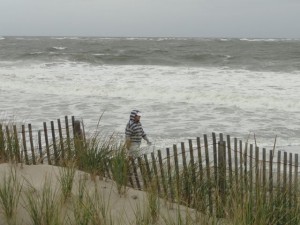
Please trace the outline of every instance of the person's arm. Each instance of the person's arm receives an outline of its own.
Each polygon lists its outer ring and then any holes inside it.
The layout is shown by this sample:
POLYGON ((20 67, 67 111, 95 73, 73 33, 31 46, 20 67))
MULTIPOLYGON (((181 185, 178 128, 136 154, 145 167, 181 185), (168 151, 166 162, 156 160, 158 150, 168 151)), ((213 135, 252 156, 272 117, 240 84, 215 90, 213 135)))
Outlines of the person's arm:
POLYGON ((151 145, 151 143, 148 138, 146 134, 144 133, 142 137, 147 143, 149 145, 151 145))

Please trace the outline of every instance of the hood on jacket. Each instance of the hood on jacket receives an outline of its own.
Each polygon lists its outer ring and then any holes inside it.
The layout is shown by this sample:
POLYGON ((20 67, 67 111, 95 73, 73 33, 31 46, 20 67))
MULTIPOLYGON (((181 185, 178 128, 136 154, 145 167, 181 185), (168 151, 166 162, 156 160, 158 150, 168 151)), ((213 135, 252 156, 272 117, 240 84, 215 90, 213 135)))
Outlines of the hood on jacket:
POLYGON ((133 121, 134 121, 135 116, 137 115, 141 116, 141 112, 138 110, 132 110, 130 114, 130 120, 133 121))

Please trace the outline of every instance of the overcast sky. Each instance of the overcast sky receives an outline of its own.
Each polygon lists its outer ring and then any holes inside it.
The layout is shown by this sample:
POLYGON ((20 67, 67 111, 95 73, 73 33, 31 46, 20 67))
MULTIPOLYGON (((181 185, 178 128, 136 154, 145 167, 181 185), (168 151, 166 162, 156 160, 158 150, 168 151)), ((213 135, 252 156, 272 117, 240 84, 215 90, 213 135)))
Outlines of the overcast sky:
POLYGON ((300 0, 0 0, 0 36, 7 36, 77 36, 106 36, 147 37, 151 36, 170 37, 215 37, 282 38, 300 38, 300 0))

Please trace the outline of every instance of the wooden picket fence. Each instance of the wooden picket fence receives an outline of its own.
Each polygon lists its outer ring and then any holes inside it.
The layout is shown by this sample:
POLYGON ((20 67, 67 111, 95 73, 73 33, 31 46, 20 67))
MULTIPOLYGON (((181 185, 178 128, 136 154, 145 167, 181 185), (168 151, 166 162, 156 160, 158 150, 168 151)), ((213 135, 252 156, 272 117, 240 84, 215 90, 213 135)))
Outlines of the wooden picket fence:
POLYGON ((59 165, 59 162, 71 157, 72 154, 71 149, 72 149, 74 137, 81 136, 80 121, 76 121, 74 116, 71 117, 71 122, 69 117, 65 116, 63 123, 61 119, 57 119, 57 126, 54 121, 50 121, 50 130, 45 121, 43 124, 43 129, 33 130, 31 124, 25 125, 21 125, 21 131, 17 131, 17 124, 0 124, 0 162, 8 162, 10 161, 18 163, 24 163, 29 165, 43 164, 45 160, 50 165, 59 165), (35 135, 32 133, 35 132, 35 135))
MULTIPOLYGON (((129 178, 129 185, 134 188, 146 191, 154 182, 159 194, 169 199, 191 207, 200 206, 202 211, 210 213, 215 213, 222 217, 222 208, 226 203, 227 197, 233 190, 241 195, 248 193, 257 193, 258 189, 265 191, 261 196, 263 201, 269 201, 284 193, 284 197, 288 207, 293 207, 296 194, 299 190, 298 183, 298 154, 262 149, 252 144, 244 143, 240 140, 219 134, 212 133, 211 137, 205 134, 202 138, 190 139, 187 144, 183 142, 179 145, 175 144, 170 148, 145 154, 135 159, 130 159, 129 178)), ((16 124, 0 124, 0 162, 12 161, 29 165, 33 165, 46 163, 50 165, 63 165, 64 160, 71 158, 74 154, 74 143, 76 139, 85 140, 80 125, 80 121, 75 120, 74 116, 70 118, 66 115, 63 122, 59 119, 55 122, 51 121, 49 127, 45 121, 42 130, 33 130, 31 124, 20 126, 22 131, 18 132, 16 124), (34 131, 38 134, 33 135, 34 131)), ((105 177, 113 178, 108 161, 105 177)))

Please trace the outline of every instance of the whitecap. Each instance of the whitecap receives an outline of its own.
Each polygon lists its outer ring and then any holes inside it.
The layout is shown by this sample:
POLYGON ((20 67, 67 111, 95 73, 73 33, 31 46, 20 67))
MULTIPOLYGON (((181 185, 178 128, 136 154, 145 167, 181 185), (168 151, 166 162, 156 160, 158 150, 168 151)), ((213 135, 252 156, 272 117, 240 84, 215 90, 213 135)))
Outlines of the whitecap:
POLYGON ((53 47, 53 49, 60 50, 64 50, 68 48, 66 47, 61 47, 57 46, 59 47, 53 47))

